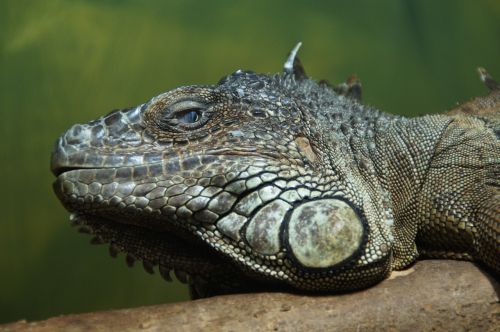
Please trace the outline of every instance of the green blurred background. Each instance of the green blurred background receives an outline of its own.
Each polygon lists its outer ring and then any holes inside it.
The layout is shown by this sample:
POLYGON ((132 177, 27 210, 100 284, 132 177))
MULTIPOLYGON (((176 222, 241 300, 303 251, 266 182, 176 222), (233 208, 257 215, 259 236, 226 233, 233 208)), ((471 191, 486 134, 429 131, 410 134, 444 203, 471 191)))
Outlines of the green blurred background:
POLYGON ((53 142, 70 125, 91 120, 113 109, 136 105, 159 93, 180 85, 216 83, 221 76, 239 68, 265 72, 279 72, 287 53, 297 41, 304 41, 300 56, 310 77, 339 82, 355 71, 362 80, 365 102, 389 112, 411 115, 439 112, 486 91, 477 78, 475 69, 479 64, 500 78, 500 1, 289 1, 54 1, 0 1, 0 167, 2 179, 0 194, 0 323, 21 319, 42 319, 53 315, 187 300, 187 289, 178 283, 166 284, 159 275, 149 276, 139 266, 128 270, 122 256, 115 260, 109 258, 106 246, 90 246, 89 239, 69 227, 68 216, 50 189, 53 177, 49 170, 49 158, 53 142))

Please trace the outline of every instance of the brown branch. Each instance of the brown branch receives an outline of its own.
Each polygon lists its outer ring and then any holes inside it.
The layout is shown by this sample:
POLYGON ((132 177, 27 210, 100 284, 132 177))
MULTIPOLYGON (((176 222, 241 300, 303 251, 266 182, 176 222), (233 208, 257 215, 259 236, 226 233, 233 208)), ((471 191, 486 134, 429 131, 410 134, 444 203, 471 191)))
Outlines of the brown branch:
POLYGON ((54 317, 44 321, 30 323, 23 321, 0 326, 0 331, 190 331, 247 331, 306 331, 310 330, 333 331, 365 331, 382 330, 409 331, 432 330, 458 331, 469 330, 491 331, 500 329, 500 307, 498 293, 499 283, 469 262, 428 260, 419 262, 408 270, 393 274, 391 278, 370 289, 346 295, 311 296, 276 293, 264 293, 223 296, 187 302, 129 309, 54 317))

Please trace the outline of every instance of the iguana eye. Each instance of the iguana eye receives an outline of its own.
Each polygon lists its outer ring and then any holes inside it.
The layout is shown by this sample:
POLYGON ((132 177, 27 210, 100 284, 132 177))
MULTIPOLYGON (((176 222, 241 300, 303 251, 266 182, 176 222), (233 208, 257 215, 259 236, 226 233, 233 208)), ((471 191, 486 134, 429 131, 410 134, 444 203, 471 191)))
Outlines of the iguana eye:
POLYGON ((185 111, 177 113, 175 115, 179 122, 189 124, 198 122, 201 118, 201 111, 200 109, 192 108, 194 109, 189 109, 185 111))
POLYGON ((169 108, 171 112, 173 118, 177 119, 181 123, 190 124, 195 123, 201 120, 201 116, 203 111, 206 107, 203 103, 193 100, 185 100, 172 104, 169 108))
POLYGON ((167 127, 173 128, 176 127, 186 130, 192 130, 198 128, 206 122, 206 116, 204 116, 204 111, 209 107, 205 103, 194 100, 182 100, 169 105, 164 108, 161 122, 167 127))

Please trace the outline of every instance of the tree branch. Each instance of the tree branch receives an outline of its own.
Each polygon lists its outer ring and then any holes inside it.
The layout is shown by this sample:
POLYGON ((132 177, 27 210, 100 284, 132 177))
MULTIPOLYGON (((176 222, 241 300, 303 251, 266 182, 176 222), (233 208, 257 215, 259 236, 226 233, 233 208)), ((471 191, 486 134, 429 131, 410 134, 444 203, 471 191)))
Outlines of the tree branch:
POLYGON ((351 331, 396 330, 400 331, 433 330, 459 331, 466 330, 498 330, 500 324, 499 283, 469 262, 428 260, 419 262, 409 269, 392 275, 389 279, 370 289, 343 295, 311 296, 280 293, 263 293, 222 296, 193 301, 138 308, 54 317, 44 321, 30 323, 23 321, 0 326, 0 331, 89 331, 162 331, 166 330, 185 331, 231 331, 250 330, 255 331, 326 330, 351 331))

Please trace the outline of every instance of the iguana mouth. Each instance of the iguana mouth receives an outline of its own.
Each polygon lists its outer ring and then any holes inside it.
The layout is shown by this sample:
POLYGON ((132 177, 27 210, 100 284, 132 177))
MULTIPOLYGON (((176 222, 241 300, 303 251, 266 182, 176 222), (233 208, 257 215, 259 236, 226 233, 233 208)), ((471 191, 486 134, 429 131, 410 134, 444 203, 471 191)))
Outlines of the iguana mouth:
POLYGON ((236 149, 222 148, 224 149, 211 150, 206 153, 207 155, 232 156, 254 157, 258 157, 266 159, 280 159, 280 155, 278 153, 270 151, 258 151, 254 148, 242 149, 236 149))
POLYGON ((75 171, 85 169, 90 170, 99 169, 101 168, 87 167, 77 167, 63 166, 57 167, 58 166, 51 168, 52 173, 57 177, 58 177, 63 174, 66 173, 73 171, 75 171))
POLYGON ((53 174, 57 177, 64 173, 74 170, 81 169, 77 167, 52 167, 51 170, 53 174))

